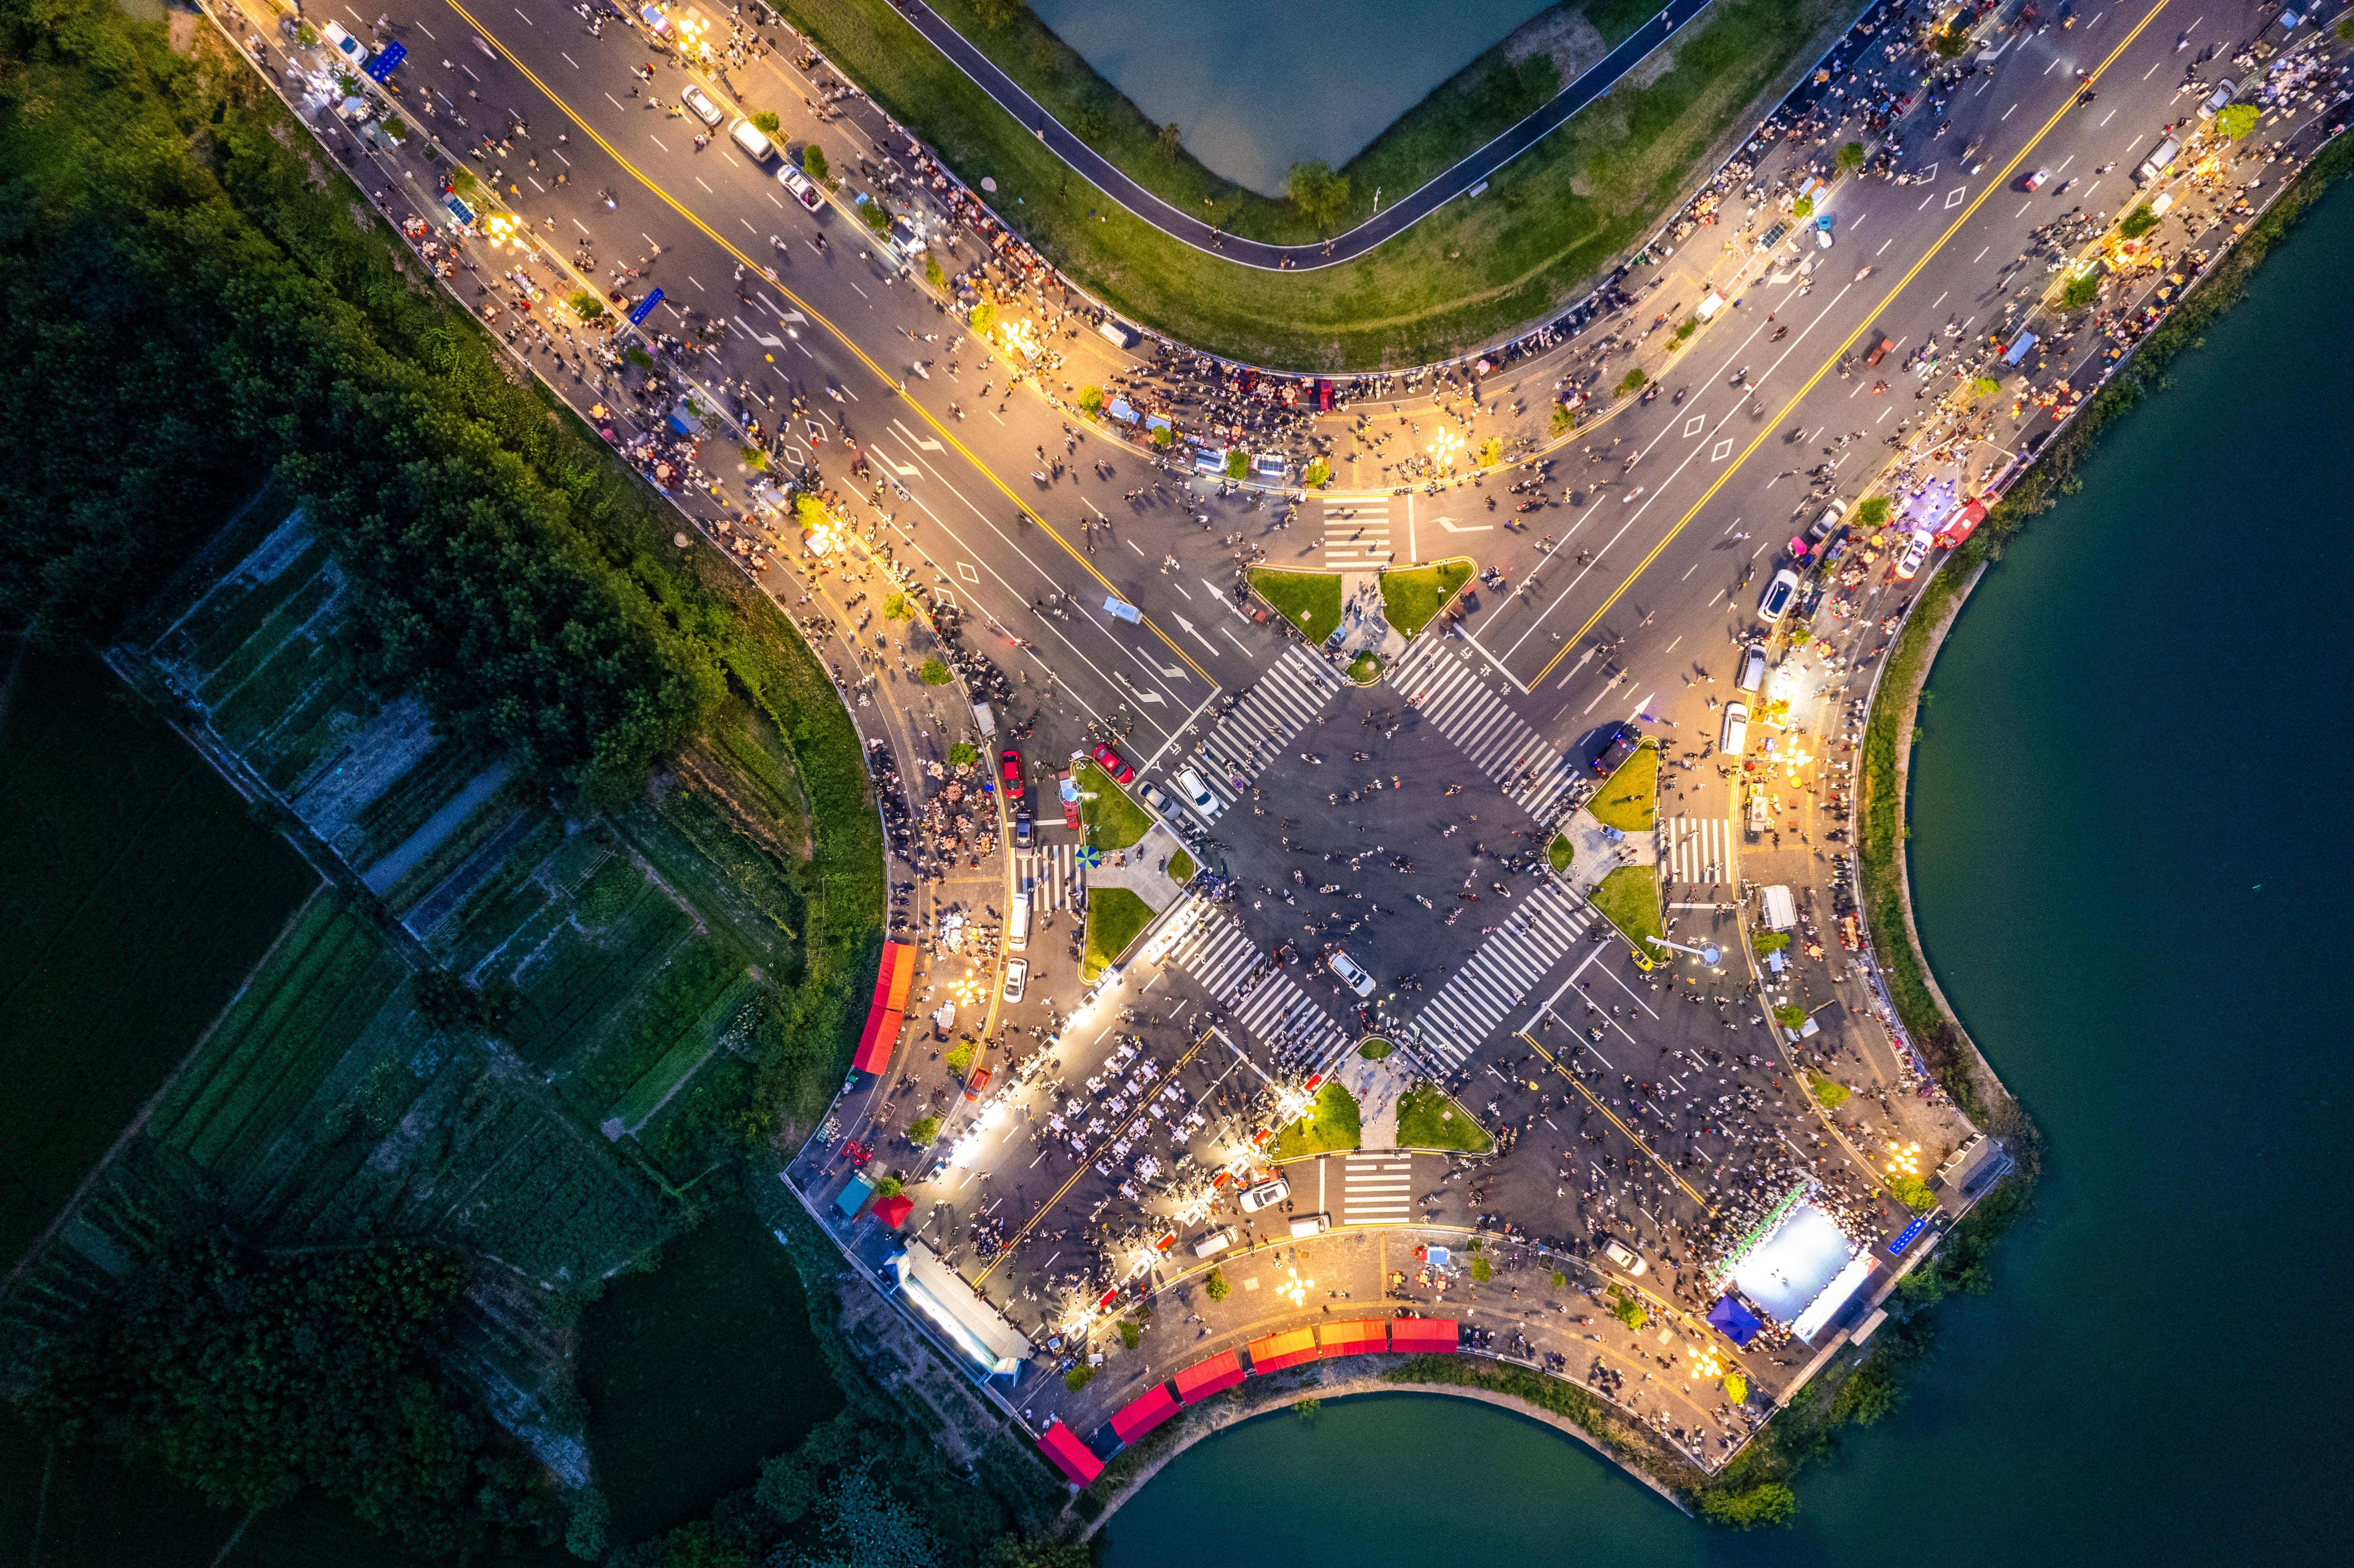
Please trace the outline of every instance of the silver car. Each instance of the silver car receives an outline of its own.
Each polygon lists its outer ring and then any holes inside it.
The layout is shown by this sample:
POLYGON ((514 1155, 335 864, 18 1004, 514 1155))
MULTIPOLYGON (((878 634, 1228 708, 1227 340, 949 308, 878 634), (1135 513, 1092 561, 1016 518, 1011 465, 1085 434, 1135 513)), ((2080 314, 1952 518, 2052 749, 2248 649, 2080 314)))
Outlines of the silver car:
POLYGON ((1377 986, 1374 979, 1344 952, 1336 949, 1327 959, 1328 966, 1360 999, 1369 997, 1377 986))
POLYGON ((1290 1195, 1288 1182, 1280 1178, 1241 1192, 1237 1198, 1237 1205, 1244 1213, 1254 1213, 1286 1200, 1290 1195))
POLYGON ((683 105, 708 127, 716 128, 725 120, 725 111, 699 87, 690 84, 682 89, 680 99, 683 105))
POLYGON ((1173 779, 1186 801, 1205 824, 1214 820, 1222 809, 1219 801, 1195 769, 1189 768, 1181 770, 1173 779))

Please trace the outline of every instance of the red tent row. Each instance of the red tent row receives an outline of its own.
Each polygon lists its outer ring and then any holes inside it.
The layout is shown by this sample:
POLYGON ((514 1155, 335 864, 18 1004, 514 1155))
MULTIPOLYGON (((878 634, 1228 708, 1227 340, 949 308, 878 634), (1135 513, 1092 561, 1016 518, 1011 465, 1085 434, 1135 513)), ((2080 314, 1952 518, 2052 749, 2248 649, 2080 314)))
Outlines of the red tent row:
POLYGON ((1457 1319, 1400 1317, 1390 1321, 1390 1349, 1398 1353, 1451 1353, 1459 1349, 1459 1329, 1457 1319))
POLYGON ((1177 1397, 1184 1404, 1190 1405, 1241 1383, 1247 1374, 1241 1366, 1238 1353, 1231 1350, 1197 1363, 1177 1373, 1173 1381, 1177 1397))
POLYGON ((1081 1440, 1059 1421, 1055 1421, 1040 1437, 1037 1445, 1052 1462, 1077 1487, 1083 1487, 1093 1481, 1102 1471, 1103 1464, 1081 1440))
POLYGON ((869 1013, 852 1065, 855 1070, 878 1076, 885 1073, 899 1034, 916 969, 917 948, 909 943, 885 943, 869 1013))
POLYGON ((1326 1359, 1362 1353, 1379 1353, 1388 1351, 1388 1322, 1384 1319, 1367 1319, 1324 1324, 1320 1331, 1320 1356, 1326 1359))
POLYGON ((1130 1444, 1176 1414, 1181 1407, 1164 1382, 1154 1386, 1114 1414, 1111 1421, 1113 1431, 1122 1444, 1130 1444))
POLYGON ((1304 1328, 1271 1335, 1250 1342, 1247 1347, 1254 1375, 1263 1375, 1315 1359, 1317 1355, 1316 1337, 1313 1329, 1304 1328))

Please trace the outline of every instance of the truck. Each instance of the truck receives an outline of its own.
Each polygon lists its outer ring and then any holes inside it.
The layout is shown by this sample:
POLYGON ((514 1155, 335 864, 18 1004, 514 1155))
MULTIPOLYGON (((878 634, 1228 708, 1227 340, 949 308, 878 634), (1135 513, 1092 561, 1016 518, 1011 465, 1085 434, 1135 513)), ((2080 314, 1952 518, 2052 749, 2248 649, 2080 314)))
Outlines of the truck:
POLYGON ((1878 335, 1878 340, 1867 355, 1866 361, 1868 367, 1876 367, 1893 349, 1895 340, 1883 334, 1878 335))

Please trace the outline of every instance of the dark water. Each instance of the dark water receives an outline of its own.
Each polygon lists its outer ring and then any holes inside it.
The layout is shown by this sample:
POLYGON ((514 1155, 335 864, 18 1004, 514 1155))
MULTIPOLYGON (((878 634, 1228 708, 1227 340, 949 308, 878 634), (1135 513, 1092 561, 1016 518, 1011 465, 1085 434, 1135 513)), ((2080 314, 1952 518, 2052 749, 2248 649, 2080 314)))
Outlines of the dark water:
POLYGON ((2269 260, 2247 299, 2176 367, 2172 388, 2111 429, 2078 494, 2033 524, 1969 601, 1933 673, 1916 767, 1912 862, 1923 934, 1949 997, 2047 1138, 2046 1174, 2034 1212, 1999 1253, 1995 1293, 1942 1306, 1937 1355, 1912 1376, 1910 1403, 1801 1479, 1797 1528, 1742 1536, 1691 1524, 1547 1428, 1428 1396, 1328 1405, 1312 1428, 1287 1414, 1247 1425, 1184 1454, 1112 1521, 1111 1568, 1149 1568, 1207 1518, 1232 1568, 1315 1560, 1405 1566, 1459 1555, 1546 1563, 2315 1563, 2349 1562, 2339 1324, 2354 1277, 2338 1212, 2350 1118, 2341 906, 2329 891, 2347 877, 2354 551, 2346 489, 2354 480, 2354 329, 2337 307, 2338 260, 2354 252, 2354 195, 2340 191, 2269 260))

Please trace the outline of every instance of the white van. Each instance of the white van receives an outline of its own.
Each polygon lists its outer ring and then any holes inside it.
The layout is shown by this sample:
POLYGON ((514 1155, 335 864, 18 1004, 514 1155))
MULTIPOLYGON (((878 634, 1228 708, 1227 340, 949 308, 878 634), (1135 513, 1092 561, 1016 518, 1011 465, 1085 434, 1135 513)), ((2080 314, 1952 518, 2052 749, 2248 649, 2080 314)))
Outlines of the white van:
POLYGON ((768 136, 748 119, 738 119, 731 129, 730 136, 739 149, 758 164, 764 165, 775 157, 775 149, 768 136))
POLYGON ((1025 951, 1032 924, 1032 902, 1028 894, 1017 894, 1012 898, 1007 924, 1007 947, 1010 951, 1025 951))
POLYGON ((1289 1223, 1290 1235, 1296 1239, 1310 1236, 1322 1233, 1330 1227, 1327 1214, 1320 1213, 1294 1217, 1289 1223))
POLYGON ((2137 184, 2147 185, 2158 177, 2172 162, 2180 150, 2179 140, 2169 135, 2159 143, 2139 167, 2135 177, 2137 184))
POLYGON ((1737 690, 1755 694, 1762 685, 1767 668, 1766 655, 1763 647, 1754 644, 1744 649, 1740 657, 1736 683, 1737 690))
POLYGON ((1727 757, 1738 758, 1745 748, 1746 728, 1748 715, 1745 705, 1737 701, 1725 704, 1719 749, 1727 757))
POLYGON ((1207 1258, 1228 1248, 1235 1239, 1232 1228, 1222 1226, 1208 1232, 1193 1245, 1193 1255, 1199 1258, 1207 1258))

